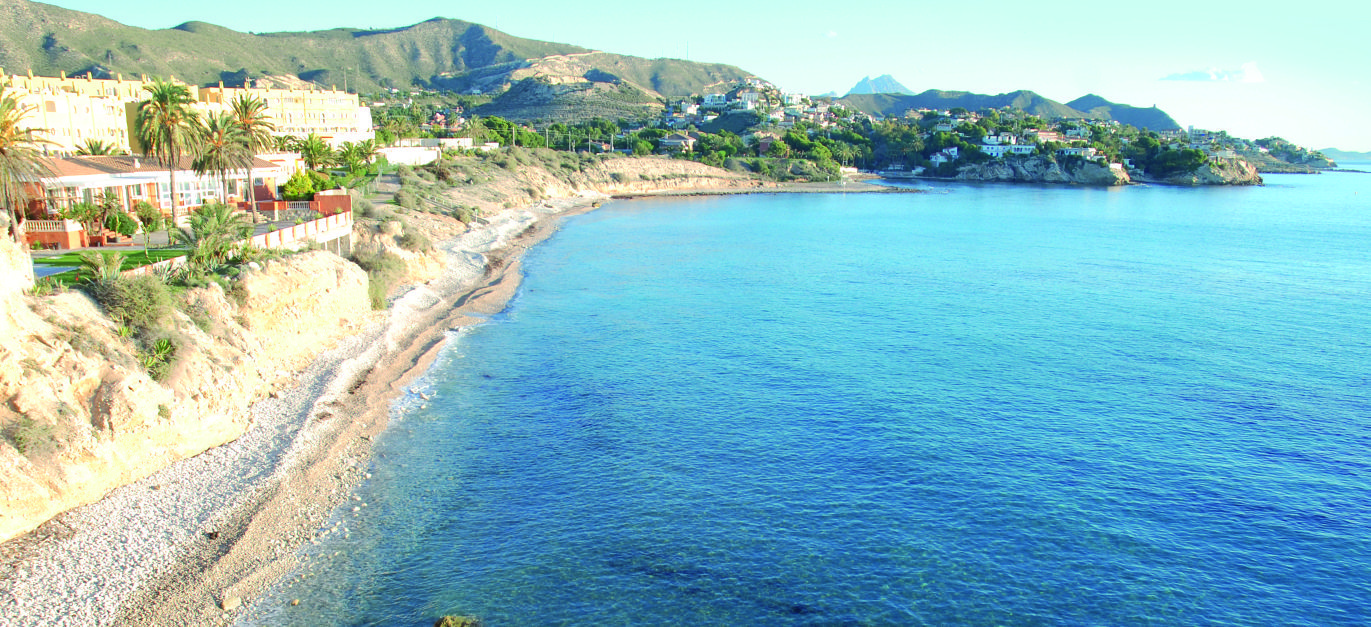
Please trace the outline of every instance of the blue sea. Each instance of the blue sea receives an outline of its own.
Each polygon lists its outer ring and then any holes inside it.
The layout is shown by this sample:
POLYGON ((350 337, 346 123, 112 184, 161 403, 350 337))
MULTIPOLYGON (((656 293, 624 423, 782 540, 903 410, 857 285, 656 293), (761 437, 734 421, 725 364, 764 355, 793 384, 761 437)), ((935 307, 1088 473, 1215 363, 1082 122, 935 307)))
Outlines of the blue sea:
POLYGON ((427 625, 446 613, 478 616, 488 625, 1362 625, 1371 616, 1371 174, 1268 175, 1266 187, 1190 189, 1140 186, 1121 189, 939 184, 901 195, 766 195, 615 202, 575 218, 526 257, 526 280, 505 313, 454 335, 421 383, 433 400, 405 398, 375 449, 371 478, 333 519, 339 530, 308 550, 307 566, 261 602, 256 625, 427 625))

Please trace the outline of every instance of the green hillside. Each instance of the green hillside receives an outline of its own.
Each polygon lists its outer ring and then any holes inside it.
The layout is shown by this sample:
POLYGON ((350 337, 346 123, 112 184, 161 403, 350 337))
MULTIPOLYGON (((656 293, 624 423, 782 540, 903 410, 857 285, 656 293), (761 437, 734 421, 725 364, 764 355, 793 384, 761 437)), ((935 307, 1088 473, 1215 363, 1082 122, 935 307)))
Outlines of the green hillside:
POLYGON ((1155 107, 1143 108, 1111 102, 1097 95, 1090 94, 1067 103, 1068 107, 1087 113, 1090 117, 1115 120, 1121 123, 1155 131, 1172 130, 1180 130, 1180 125, 1166 113, 1155 107))
MULTIPOLYGON (((174 76, 191 84, 210 85, 221 81, 237 86, 246 78, 293 76, 325 86, 346 84, 352 91, 369 91, 382 87, 445 86, 476 70, 513 71, 523 62, 556 55, 580 55, 591 51, 577 46, 524 39, 466 21, 436 18, 407 27, 387 30, 334 29, 322 31, 248 34, 201 22, 189 22, 170 29, 150 30, 120 24, 104 17, 25 0, 0 0, 0 68, 13 74, 31 70, 38 75, 83 75, 89 71, 98 77, 174 76)), ((599 53, 585 56, 604 67, 595 68, 668 96, 685 95, 716 82, 751 76, 736 67, 671 60, 651 60, 599 53)))

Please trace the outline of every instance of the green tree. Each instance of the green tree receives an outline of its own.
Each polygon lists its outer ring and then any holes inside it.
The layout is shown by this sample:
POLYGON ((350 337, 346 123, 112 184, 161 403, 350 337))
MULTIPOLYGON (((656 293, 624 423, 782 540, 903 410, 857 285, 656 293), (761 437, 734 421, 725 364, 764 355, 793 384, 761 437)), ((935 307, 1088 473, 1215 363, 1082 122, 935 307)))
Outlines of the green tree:
POLYGON ((297 170, 283 186, 283 194, 286 200, 290 201, 295 200, 310 200, 313 194, 316 190, 312 177, 302 170, 297 170))
POLYGON ((217 175, 221 184, 221 202, 227 203, 228 195, 227 183, 229 171, 250 167, 252 157, 242 129, 231 114, 221 112, 205 118, 201 144, 199 153, 192 162, 192 167, 197 174, 203 176, 207 174, 217 175))
POLYGON ((24 120, 34 108, 21 106, 16 99, 4 93, 0 85, 0 200, 9 212, 14 240, 22 245, 24 239, 19 219, 23 209, 31 198, 26 184, 40 184, 41 179, 52 175, 49 162, 41 153, 42 148, 51 142, 34 136, 38 129, 24 127, 24 120))
POLYGON ((256 155, 274 148, 276 141, 272 134, 277 128, 266 113, 266 103, 257 97, 246 94, 241 94, 230 102, 230 114, 242 133, 241 139, 249 152, 249 157, 246 162, 247 167, 246 178, 246 193, 249 195, 254 224, 258 217, 258 204, 253 183, 252 165, 256 155))
POLYGON ((150 246, 150 235, 155 232, 163 229, 163 218, 161 212, 149 202, 145 201, 138 201, 134 207, 134 214, 142 225, 145 243, 145 252, 150 246))
POLYGON ((198 123, 198 114, 191 107, 193 100, 187 86, 175 84, 158 78, 144 88, 148 93, 148 98, 138 103, 135 119, 135 134, 141 144, 145 155, 153 158, 169 170, 172 218, 173 224, 179 222, 180 213, 175 175, 183 156, 196 154, 201 141, 201 127, 198 123))

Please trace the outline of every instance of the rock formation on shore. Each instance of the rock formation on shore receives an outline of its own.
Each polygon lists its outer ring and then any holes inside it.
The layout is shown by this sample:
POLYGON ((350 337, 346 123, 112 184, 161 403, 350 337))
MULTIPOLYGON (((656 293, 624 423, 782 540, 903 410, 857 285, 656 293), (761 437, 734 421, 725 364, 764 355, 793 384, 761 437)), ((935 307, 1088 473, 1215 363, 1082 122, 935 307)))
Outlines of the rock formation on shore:
POLYGON ((1221 185, 1263 185, 1263 180, 1255 166, 1243 159, 1210 159, 1208 163, 1191 172, 1169 176, 1156 181, 1164 184, 1186 186, 1221 185))
POLYGON ((1039 156, 1011 156, 998 160, 959 167, 955 178, 959 180, 978 181, 1045 183, 1097 186, 1116 186, 1132 183, 1126 171, 1089 161, 1067 165, 1039 156))

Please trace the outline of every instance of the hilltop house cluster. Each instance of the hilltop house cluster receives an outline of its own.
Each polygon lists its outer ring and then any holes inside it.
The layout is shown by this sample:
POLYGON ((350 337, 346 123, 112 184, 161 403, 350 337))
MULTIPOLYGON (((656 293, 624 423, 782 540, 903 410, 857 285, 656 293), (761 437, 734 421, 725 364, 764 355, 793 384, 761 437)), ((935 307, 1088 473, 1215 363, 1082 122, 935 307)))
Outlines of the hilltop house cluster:
POLYGON ((800 122, 806 122, 823 129, 837 125, 837 117, 832 111, 829 103, 814 100, 803 94, 783 92, 772 84, 760 79, 752 78, 723 93, 707 93, 672 103, 665 110, 657 125, 664 128, 683 129, 708 125, 727 115, 746 113, 762 117, 782 128, 789 128, 800 122))
MULTIPOLYGON (((171 216, 171 170, 164 165, 137 155, 144 152, 133 129, 139 103, 146 98, 149 79, 74 77, 44 77, 31 74, 6 76, 0 69, 6 95, 14 98, 27 113, 25 125, 36 130, 35 136, 43 142, 53 176, 29 185, 32 201, 23 212, 30 222, 27 229, 41 246, 56 238, 69 243, 73 226, 55 216, 78 202, 95 203, 107 197, 117 198, 119 211, 130 212, 138 202, 146 202, 171 216), (82 156, 76 154, 92 141, 104 143, 122 156, 82 156)), ((194 102, 191 107, 203 116, 228 111, 231 101, 242 93, 260 99, 279 136, 317 135, 333 146, 374 138, 370 109, 360 104, 356 95, 333 89, 226 88, 221 82, 217 87, 186 86, 194 102)), ((226 191, 217 175, 195 175, 189 156, 176 166, 177 205, 183 215, 209 201, 239 203, 254 199, 275 203, 277 187, 302 167, 297 153, 259 154, 253 162, 251 190, 245 184, 247 171, 229 171, 226 191)))

